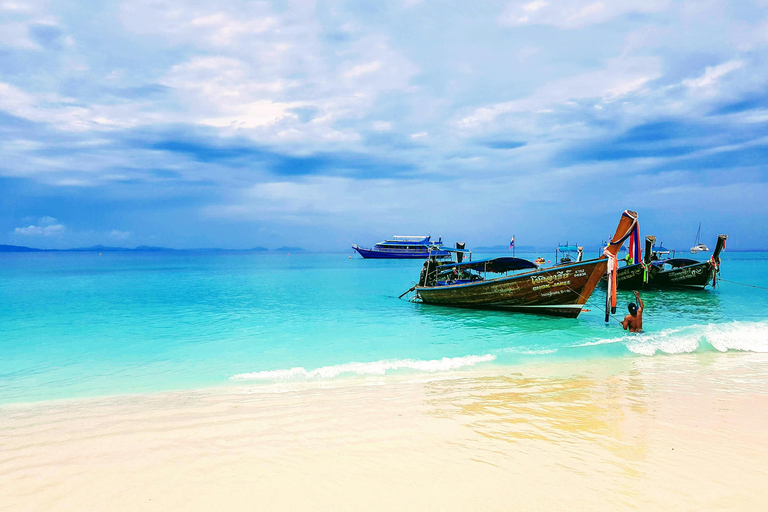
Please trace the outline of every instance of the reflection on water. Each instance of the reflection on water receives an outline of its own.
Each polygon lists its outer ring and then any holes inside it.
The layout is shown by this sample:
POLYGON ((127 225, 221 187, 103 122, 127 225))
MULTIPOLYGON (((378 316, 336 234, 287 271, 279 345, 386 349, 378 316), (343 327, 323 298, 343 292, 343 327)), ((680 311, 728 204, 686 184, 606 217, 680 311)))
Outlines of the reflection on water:
POLYGON ((532 377, 519 374, 473 378, 456 381, 432 383, 428 391, 428 402, 433 415, 457 420, 480 435, 493 441, 501 441, 518 445, 513 451, 530 445, 530 441, 543 443, 568 452, 574 457, 575 469, 586 452, 583 448, 586 442, 592 451, 595 445, 607 451, 607 460, 613 468, 628 476, 633 476, 639 471, 635 463, 645 458, 647 453, 645 422, 640 420, 647 412, 647 392, 639 372, 630 368, 617 374, 604 378, 581 375, 566 377, 532 377))
MULTIPOLYGON (((742 477, 764 478, 765 422, 761 421, 768 394, 768 354, 744 353, 699 353, 668 357, 623 358, 619 360, 581 361, 572 365, 528 366, 509 373, 430 382, 425 389, 425 401, 430 415, 462 425, 468 432, 460 446, 476 454, 473 460, 497 465, 530 463, 548 470, 567 469, 567 475, 585 476, 595 487, 580 485, 586 491, 600 492, 610 502, 635 508, 641 502, 652 503, 663 489, 686 494, 692 480, 720 486, 722 492, 728 492, 736 482, 722 483, 742 470, 742 477)), ((704 487, 687 494, 686 499, 695 500, 704 487)))

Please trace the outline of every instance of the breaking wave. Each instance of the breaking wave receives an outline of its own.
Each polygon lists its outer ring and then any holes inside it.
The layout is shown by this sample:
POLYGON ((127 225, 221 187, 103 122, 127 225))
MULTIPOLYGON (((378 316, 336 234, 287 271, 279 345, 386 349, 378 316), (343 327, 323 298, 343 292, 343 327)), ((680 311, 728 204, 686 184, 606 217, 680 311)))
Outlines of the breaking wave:
POLYGON ((355 362, 323 367, 312 370, 307 370, 301 366, 289 369, 264 371, 232 375, 231 380, 257 380, 272 381, 318 379, 327 379, 336 377, 343 374, 372 375, 385 375, 388 371, 401 370, 413 370, 425 372, 439 372, 453 370, 495 360, 495 355, 488 354, 480 356, 468 356, 451 358, 447 357, 435 360, 385 360, 365 363, 355 362))
POLYGON ((736 321, 726 324, 695 325, 677 328, 665 329, 659 332, 624 336, 616 341, 623 343, 631 352, 642 355, 653 355, 658 352, 669 354, 690 353, 702 348, 711 347, 720 352, 733 351, 768 352, 768 324, 764 322, 743 322, 736 321))

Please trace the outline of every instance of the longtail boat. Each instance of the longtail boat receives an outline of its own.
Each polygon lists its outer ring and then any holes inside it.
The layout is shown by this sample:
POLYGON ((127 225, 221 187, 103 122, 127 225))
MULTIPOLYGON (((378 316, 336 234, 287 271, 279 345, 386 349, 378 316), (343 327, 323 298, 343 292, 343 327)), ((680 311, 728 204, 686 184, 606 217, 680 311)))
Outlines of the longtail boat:
POLYGON ((524 259, 507 257, 476 261, 463 261, 463 253, 457 251, 455 263, 442 264, 435 258, 430 257, 425 261, 418 284, 413 288, 416 292, 414 299, 427 304, 465 308, 500 310, 551 315, 576 318, 591 295, 610 262, 616 269, 616 255, 625 239, 637 229, 637 213, 632 211, 624 211, 614 236, 601 258, 584 261, 561 264, 543 270, 534 263, 524 259), (505 275, 488 279, 488 272, 505 275), (521 273, 508 274, 517 271, 521 273))
POLYGON ((619 268, 617 274, 617 284, 619 289, 629 289, 634 290, 676 288, 703 289, 710 284, 715 287, 721 263, 719 256, 724 247, 728 235, 719 235, 714 252, 709 260, 704 262, 686 258, 674 258, 658 259, 659 253, 654 250, 655 237, 651 236, 646 237, 644 259, 640 263, 619 268))
POLYGON ((555 261, 561 263, 579 262, 583 260, 583 247, 566 243, 565 245, 557 245, 556 252, 555 261))
POLYGON ((665 260, 653 261, 652 266, 658 269, 648 280, 653 288, 682 288, 703 289, 708 285, 715 286, 720 269, 720 260, 719 256, 725 245, 727 235, 718 235, 716 246, 711 258, 707 261, 703 262, 687 258, 673 258, 665 260))

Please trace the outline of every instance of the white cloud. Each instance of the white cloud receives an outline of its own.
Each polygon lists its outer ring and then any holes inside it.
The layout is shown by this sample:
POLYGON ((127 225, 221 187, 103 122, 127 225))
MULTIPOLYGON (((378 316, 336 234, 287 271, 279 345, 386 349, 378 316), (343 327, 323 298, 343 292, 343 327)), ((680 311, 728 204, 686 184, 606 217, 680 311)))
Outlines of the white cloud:
POLYGON ((470 129, 490 124, 503 114, 519 112, 548 113, 553 112, 552 106, 565 105, 572 101, 595 98, 605 102, 611 102, 628 95, 642 90, 648 82, 661 76, 661 67, 658 59, 649 57, 613 59, 603 68, 556 80, 545 84, 527 98, 495 104, 478 108, 454 123, 457 128, 470 129))
POLYGON ((0 24, 0 45, 15 48, 30 50, 37 50, 41 47, 30 38, 29 33, 28 24, 24 22, 11 22, 0 24))
POLYGON ((372 124, 372 128, 376 131, 391 131, 393 126, 391 122, 383 121, 374 121, 372 124))
POLYGON ((122 231, 114 229, 109 232, 108 236, 113 239, 118 240, 126 240, 131 237, 131 233, 127 231, 122 231))
POLYGON ((700 78, 683 80, 682 84, 690 88, 700 88, 709 87, 715 85, 719 79, 727 74, 744 67, 745 63, 743 61, 733 60, 718 65, 706 68, 704 73, 700 78))
POLYGON ((207 36, 211 43, 217 46, 227 45, 236 41, 241 35, 250 35, 263 33, 276 25, 276 20, 270 17, 258 18, 243 21, 237 20, 223 13, 219 12, 218 13, 196 17, 189 22, 192 27, 199 27, 209 31, 207 36))
POLYGON ((105 129, 127 128, 140 124, 139 116, 131 107, 118 105, 100 105, 80 106, 78 101, 73 98, 63 97, 55 93, 29 93, 11 84, 0 82, 0 111, 5 111, 13 115, 36 122, 50 124, 61 130, 68 131, 81 131, 105 129))
POLYGON ((167 1, 145 0, 132 0, 121 3, 120 16, 125 27, 138 34, 158 34, 175 43, 190 44, 203 47, 210 45, 217 47, 231 46, 242 44, 244 40, 259 36, 278 26, 278 20, 269 14, 269 4, 260 2, 236 2, 223 0, 214 4, 208 2, 192 0, 171 0, 167 1))
MULTIPOLYGON (((257 184, 229 198, 225 202, 204 208, 204 213, 208 218, 279 223, 289 226, 322 226, 321 230, 334 229, 340 226, 361 226, 368 237, 375 230, 408 229, 428 230, 432 227, 451 226, 452 235, 458 236, 457 231, 464 230, 476 240, 484 235, 496 236, 498 227, 491 223, 481 226, 476 223, 478 208, 485 212, 507 212, 510 201, 521 204, 528 204, 532 197, 540 201, 564 200, 584 177, 574 175, 540 172, 533 176, 517 175, 505 167, 504 172, 494 175, 472 173, 472 180, 462 182, 448 181, 382 179, 362 180, 340 177, 319 176, 257 184), (467 197, 483 197, 482 206, 466 201, 467 197), (429 191, 429 206, 425 211, 423 201, 425 191, 429 191)), ((461 174, 466 175, 474 162, 461 162, 465 169, 461 174)))
POLYGON ((57 219, 49 216, 45 216, 38 219, 38 223, 42 226, 50 226, 58 224, 58 223, 57 219))
POLYGON ((27 12, 32 10, 32 7, 28 4, 20 2, 5 1, 0 3, 0 10, 3 10, 13 12, 27 12))
POLYGON ((669 6, 669 0, 624 0, 620 1, 570 0, 560 0, 548 2, 537 0, 532 2, 526 1, 512 0, 508 5, 504 12, 498 19, 501 24, 510 26, 531 25, 551 25, 561 28, 577 28, 594 24, 606 22, 619 16, 631 13, 646 13, 661 12, 669 6))
POLYGON ((270 99, 278 95, 288 85, 280 81, 262 82, 251 76, 251 70, 245 62, 233 58, 217 57, 199 57, 173 67, 168 75, 161 80, 162 84, 175 89, 180 97, 188 101, 192 121, 202 124, 217 127, 254 128, 272 125, 287 117, 296 117, 289 113, 291 109, 301 107, 303 102, 281 102, 270 99))
POLYGON ((63 234, 65 230, 65 226, 52 217, 46 216, 39 219, 38 220, 36 225, 34 224, 24 227, 16 227, 13 233, 17 235, 28 236, 42 236, 44 237, 59 236, 63 234))
POLYGON ((360 30, 354 17, 340 16, 328 25, 319 22, 315 5, 302 5, 294 9, 278 10, 266 3, 247 3, 225 0, 214 5, 208 2, 172 0, 168 2, 144 1, 124 2, 120 16, 128 29, 137 34, 163 37, 174 43, 189 45, 199 49, 171 67, 158 82, 173 89, 182 109, 171 114, 175 120, 220 128, 227 134, 235 134, 273 143, 291 142, 353 142, 361 139, 357 129, 350 126, 336 127, 341 121, 364 118, 377 104, 377 100, 382 94, 393 91, 408 91, 411 87, 410 80, 417 72, 416 68, 389 44, 388 38, 372 30, 360 30), (328 39, 328 34, 342 34, 338 39, 328 39), (304 115, 295 115, 293 110, 303 108, 304 115))
POLYGON ((524 46, 518 53, 518 60, 522 63, 526 62, 532 57, 541 52, 540 48, 532 46, 524 46))
POLYGON ((374 62, 357 65, 353 67, 348 71, 344 73, 344 78, 356 78, 368 74, 373 73, 381 69, 381 63, 377 61, 374 62))

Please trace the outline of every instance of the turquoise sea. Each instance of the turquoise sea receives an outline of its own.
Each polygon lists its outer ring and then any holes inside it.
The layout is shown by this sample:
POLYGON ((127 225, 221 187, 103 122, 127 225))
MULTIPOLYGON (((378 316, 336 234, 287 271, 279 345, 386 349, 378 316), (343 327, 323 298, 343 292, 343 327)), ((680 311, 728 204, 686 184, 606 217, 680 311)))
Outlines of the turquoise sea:
MULTIPOLYGON (((723 282, 716 290, 644 292, 646 333, 636 335, 625 334, 616 322, 606 325, 603 320, 604 291, 599 287, 577 320, 507 313, 453 309, 416 304, 397 297, 417 279, 422 261, 366 260, 348 254, 308 254, 172 252, 148 253, 119 252, 106 253, 29 253, 0 255, 0 403, 8 403, 268 382, 343 378, 354 375, 432 372, 569 359, 633 357, 672 357, 676 354, 700 351, 768 351, 768 290, 723 282)), ((722 278, 768 288, 768 253, 724 253, 722 278)), ((632 293, 620 291, 618 317, 623 315, 632 293)))

